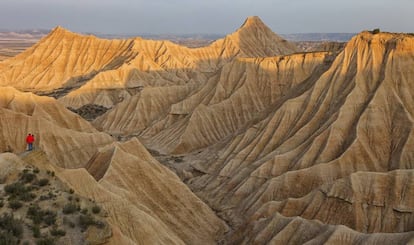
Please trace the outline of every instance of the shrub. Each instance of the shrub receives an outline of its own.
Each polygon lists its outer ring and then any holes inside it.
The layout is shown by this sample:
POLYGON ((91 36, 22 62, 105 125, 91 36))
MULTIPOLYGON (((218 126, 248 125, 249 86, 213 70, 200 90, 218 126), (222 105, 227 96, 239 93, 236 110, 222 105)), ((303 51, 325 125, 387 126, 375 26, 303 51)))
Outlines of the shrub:
POLYGON ((95 225, 97 228, 102 229, 105 227, 105 223, 101 221, 97 220, 99 221, 95 221, 94 225, 95 225))
POLYGON ((43 212, 38 205, 34 205, 29 207, 26 214, 28 218, 32 220, 34 224, 40 224, 42 222, 43 218, 43 212))
POLYGON ((70 194, 73 194, 74 192, 75 191, 71 188, 69 191, 70 194))
POLYGON ((84 231, 91 225, 95 225, 96 222, 92 216, 88 214, 88 215, 81 214, 78 218, 78 223, 83 232, 84 231))
POLYGON ((56 195, 52 193, 54 192, 49 191, 48 194, 49 199, 55 198, 56 196, 56 195))
POLYGON ((176 163, 180 163, 184 161, 183 159, 179 157, 175 157, 174 160, 176 163))
POLYGON ((39 167, 38 169, 37 167, 33 169, 33 173, 37 173, 36 174, 40 172, 39 167))
POLYGON ((30 192, 25 192, 27 193, 22 193, 19 197, 20 200, 26 202, 32 201, 32 200, 36 198, 36 195, 35 194, 30 192))
POLYGON ((42 238, 36 241, 36 245, 53 245, 55 244, 55 240, 54 239, 49 237, 44 237, 46 238, 42 238))
POLYGON ((62 210, 63 213, 66 214, 71 214, 77 211, 78 209, 78 205, 74 203, 69 203, 65 204, 62 210))
POLYGON ((29 207, 27 213, 27 217, 32 220, 34 224, 39 224, 43 222, 44 223, 49 226, 55 224, 56 220, 56 216, 57 216, 56 212, 55 212, 48 210, 42 210, 38 205, 34 205, 29 207))
POLYGON ((33 237, 38 238, 41 236, 40 229, 39 225, 35 225, 33 226, 32 227, 33 237))
POLYGON ((14 236, 9 232, 0 231, 0 244, 3 245, 18 245, 19 243, 19 239, 14 236))
POLYGON ((87 208, 83 208, 80 212, 83 214, 87 214, 88 213, 88 209, 87 208))
POLYGON ((41 195, 39 198, 40 202, 41 201, 52 199, 50 197, 45 195, 41 195))
POLYGON ((33 181, 36 177, 36 175, 32 173, 26 172, 25 172, 21 175, 20 180, 25 183, 29 183, 33 181))
POLYGON ((9 194, 17 196, 22 194, 23 193, 28 192, 28 190, 23 184, 19 182, 16 182, 5 186, 4 189, 7 194, 9 194))
POLYGON ((56 220, 56 216, 57 216, 56 212, 51 211, 47 210, 45 212, 44 210, 43 222, 47 225, 51 225, 55 224, 56 220))
POLYGON ((38 183, 39 186, 47 186, 45 185, 49 184, 49 179, 45 178, 43 178, 39 180, 38 183))
POLYGON ((374 29, 373 28, 372 34, 376 34, 380 33, 380 29, 378 28, 374 29))
POLYGON ((92 212, 95 214, 96 214, 100 213, 101 209, 98 205, 94 205, 92 208, 92 212))
POLYGON ((66 231, 62 229, 58 229, 57 227, 53 227, 50 231, 50 234, 53 236, 64 236, 66 235, 66 231))
POLYGON ((22 207, 23 205, 20 201, 16 200, 12 200, 10 201, 9 202, 8 207, 14 210, 16 210, 22 207))
POLYGON ((23 226, 21 221, 14 218, 13 214, 9 213, 4 213, 0 218, 0 229, 7 232, 11 233, 14 236, 20 238, 23 232, 23 226))
POLYGON ((63 216, 63 224, 66 225, 67 225, 72 228, 75 228, 75 224, 72 220, 65 216, 64 218, 63 216))
POLYGON ((0 207, 1 209, 4 205, 4 201, 2 199, 0 202, 0 207))

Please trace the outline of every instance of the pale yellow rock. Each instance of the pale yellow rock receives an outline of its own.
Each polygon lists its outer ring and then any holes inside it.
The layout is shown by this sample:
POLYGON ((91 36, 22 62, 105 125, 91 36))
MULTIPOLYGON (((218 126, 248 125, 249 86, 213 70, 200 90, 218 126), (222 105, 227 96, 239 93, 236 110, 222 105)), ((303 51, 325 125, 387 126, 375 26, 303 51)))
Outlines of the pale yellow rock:
POLYGON ((203 48, 190 49, 165 41, 136 39, 111 41, 77 35, 58 28, 36 46, 19 56, 0 63, 0 84, 14 86, 24 90, 66 89, 58 102, 75 109, 91 103, 111 109, 92 123, 95 127, 120 138, 137 136, 146 146, 163 154, 184 154, 184 167, 181 171, 191 189, 233 227, 229 234, 223 236, 227 226, 173 174, 154 160, 136 139, 123 143, 113 143, 113 139, 57 105, 55 100, 20 94, 10 89, 0 99, 1 150, 23 151, 26 131, 40 130, 40 145, 52 163, 61 167, 78 169, 56 169, 57 173, 83 195, 92 197, 107 208, 115 234, 110 243, 167 244, 235 244, 405 244, 413 242, 414 218, 413 184, 414 152, 414 83, 412 70, 414 66, 414 37, 402 34, 364 32, 355 36, 339 54, 324 52, 296 54, 296 48, 273 33, 256 17, 250 17, 238 31, 203 48), (54 61, 47 59, 42 64, 37 57, 47 55, 49 45, 63 52, 53 53, 54 61), (73 152, 58 144, 61 139, 67 145, 75 145, 73 152), (99 47, 108 48, 108 56, 101 52, 99 47), (81 59, 78 63, 72 60, 72 53, 81 59), (68 45, 59 45, 55 39, 68 45), (13 124, 5 123, 10 117, 13 124))
MULTIPOLYGON (((95 180, 85 169, 67 170, 56 168, 56 175, 64 180, 78 193, 96 200, 108 213, 108 221, 122 233, 121 237, 130 239, 134 244, 214 244, 227 229, 225 223, 218 219, 212 210, 192 193, 179 179, 176 175, 153 159, 136 139, 122 144, 117 143, 101 150, 105 153, 109 148, 112 153, 111 157, 95 158, 95 164, 98 164, 97 159, 101 159, 100 166, 106 166, 107 170, 102 178, 95 180)), ((46 159, 32 159, 32 162, 42 162, 46 159)))
POLYGON ((35 134, 35 139, 34 148, 43 150, 51 158, 53 162, 59 166, 70 168, 76 168, 84 166, 96 151, 98 147, 111 143, 114 140, 109 135, 99 132, 77 114, 72 113, 54 99, 52 98, 36 96, 30 93, 22 93, 10 87, 2 87, 0 90, 0 136, 2 140, 0 142, 0 152, 9 151, 19 154, 27 150, 26 137, 28 133, 35 134))

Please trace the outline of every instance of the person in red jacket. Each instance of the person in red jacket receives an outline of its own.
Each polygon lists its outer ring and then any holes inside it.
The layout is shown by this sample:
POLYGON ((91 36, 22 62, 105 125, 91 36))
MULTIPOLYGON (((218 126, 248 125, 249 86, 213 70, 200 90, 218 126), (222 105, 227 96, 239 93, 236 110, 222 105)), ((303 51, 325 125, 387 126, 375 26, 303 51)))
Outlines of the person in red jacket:
POLYGON ((29 133, 27 137, 26 138, 26 142, 28 145, 28 149, 30 152, 33 148, 33 142, 35 141, 34 137, 35 136, 29 133))

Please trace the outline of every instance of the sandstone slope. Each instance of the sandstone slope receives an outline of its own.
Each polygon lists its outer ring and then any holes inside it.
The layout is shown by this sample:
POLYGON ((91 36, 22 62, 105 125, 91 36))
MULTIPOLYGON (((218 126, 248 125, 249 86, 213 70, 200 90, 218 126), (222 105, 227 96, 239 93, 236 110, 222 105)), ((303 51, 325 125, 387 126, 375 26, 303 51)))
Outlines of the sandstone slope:
POLYGON ((101 105, 109 108, 123 100, 138 93, 144 87, 152 87, 182 85, 189 83, 194 86, 205 80, 228 61, 238 57, 264 57, 285 54, 289 54, 299 51, 296 47, 274 33, 257 17, 249 17, 245 22, 236 32, 205 47, 192 49, 178 45, 168 41, 155 41, 138 38, 126 40, 107 40, 76 34, 59 27, 55 28, 51 33, 30 49, 13 58, 0 63, 0 85, 9 85, 24 91, 33 91, 50 94, 56 97, 61 97, 68 93, 61 101, 68 107, 78 108, 84 105, 91 104, 101 105))
POLYGON ((279 106, 273 108, 264 119, 239 134, 228 142, 224 142, 188 159, 196 170, 205 174, 189 180, 189 185, 215 209, 221 210, 221 215, 232 222, 237 227, 250 221, 245 219, 245 215, 251 216, 259 209, 266 207, 270 215, 277 213, 290 217, 300 216, 306 219, 316 219, 332 225, 342 224, 363 233, 400 232, 409 232, 414 230, 413 216, 414 204, 411 199, 413 188, 411 181, 413 172, 413 118, 414 108, 412 104, 413 93, 410 67, 414 66, 414 38, 406 35, 384 33, 375 35, 365 32, 354 37, 336 58, 328 70, 312 83, 307 90, 288 98, 279 106), (407 169, 395 172, 387 172, 398 169, 407 169))
POLYGON ((114 236, 111 244, 215 244, 227 229, 225 223, 218 218, 211 209, 192 193, 180 180, 176 175, 155 160, 136 139, 123 143, 117 143, 101 148, 88 164, 86 169, 66 169, 60 168, 48 162, 46 155, 41 152, 37 152, 29 156, 26 160, 40 166, 47 165, 55 171, 57 176, 70 185, 80 195, 91 198, 101 205, 108 213, 108 219, 114 230, 114 236))
MULTIPOLYGON (((113 42, 127 48, 115 48, 106 62, 94 49, 80 57, 89 57, 100 64, 78 76, 75 70, 61 70, 60 82, 55 83, 46 75, 35 82, 40 90, 49 83, 63 95, 58 101, 68 107, 79 108, 85 105, 100 105, 110 110, 93 121, 95 128, 121 138, 134 138, 126 143, 114 143, 110 136, 98 132, 83 121, 77 126, 66 126, 62 121, 56 124, 74 135, 71 139, 81 148, 75 154, 44 144, 49 160, 61 167, 86 167, 77 170, 57 169, 58 174, 80 192, 100 200, 110 212, 112 223, 122 238, 138 243, 215 243, 223 233, 225 225, 172 174, 149 155, 134 135, 162 159, 181 159, 170 165, 195 193, 231 225, 231 229, 222 242, 228 244, 302 243, 317 244, 373 244, 383 241, 398 244, 412 243, 414 224, 413 178, 414 165, 413 98, 414 36, 400 34, 363 32, 354 37, 340 53, 319 52, 294 54, 296 49, 272 32, 257 17, 250 17, 238 31, 203 48, 189 49, 169 42, 137 39, 113 42), (90 137, 96 140, 104 145, 82 149, 83 145, 91 146, 90 137), (82 158, 73 166, 68 160, 80 154, 82 158), (143 231, 135 229, 143 226, 144 221, 148 224, 143 231), (157 226, 160 236, 153 237, 157 226)), ((30 51, 0 64, 0 70, 5 71, 0 84, 14 84, 21 89, 32 88, 14 79, 18 69, 9 74, 13 61, 20 70, 19 60, 30 60, 30 51)), ((6 97, 2 111, 5 116, 28 118, 34 117, 25 108, 16 113, 10 98, 6 97)), ((42 113, 41 121, 61 121, 55 113, 42 113)), ((26 130, 11 129, 3 130, 6 138, 17 133, 23 136, 26 130)), ((8 141, 2 148, 15 150, 21 143, 8 141)), ((59 55, 50 67, 68 63, 59 55)), ((70 43, 80 39, 108 42, 89 37, 76 37, 70 43)), ((63 31, 62 40, 71 35, 63 31)), ((51 67, 45 74, 54 74, 51 67)), ((50 42, 49 37, 40 42, 50 42)))
MULTIPOLYGON (((23 93, 9 87, 3 87, 0 94, 2 152, 9 151, 19 154, 27 164, 53 172, 78 193, 87 198, 93 199, 107 210, 109 221, 113 227, 113 236, 110 244, 215 244, 227 229, 226 224, 218 218, 210 208, 191 192, 189 188, 173 173, 154 159, 136 138, 124 143, 117 143, 107 134, 98 132, 89 123, 65 108, 53 98, 33 95, 32 93, 23 93), (30 152, 24 151, 26 132, 33 132, 36 137, 35 151, 30 152)), ((6 164, 0 171, 5 174, 9 172, 10 164, 6 164)))
POLYGON ((34 134, 36 140, 34 146, 36 148, 41 148, 58 166, 70 168, 76 168, 84 166, 96 151, 97 147, 111 143, 114 140, 109 135, 99 132, 77 114, 72 113, 54 99, 53 98, 37 96, 31 93, 22 93, 11 87, 1 87, 0 92, 0 136, 2 140, 0 142, 0 152, 8 151, 20 154, 26 150, 26 144, 25 140, 28 133, 34 134))

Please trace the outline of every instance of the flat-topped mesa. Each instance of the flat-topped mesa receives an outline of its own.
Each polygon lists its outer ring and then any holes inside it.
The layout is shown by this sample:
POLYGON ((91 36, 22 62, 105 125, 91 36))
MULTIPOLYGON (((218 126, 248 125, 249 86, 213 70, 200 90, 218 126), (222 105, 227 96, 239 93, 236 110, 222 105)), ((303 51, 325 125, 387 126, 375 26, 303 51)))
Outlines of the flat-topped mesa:
POLYGON ((252 16, 247 18, 243 24, 237 31, 230 35, 225 38, 227 39, 231 39, 233 43, 238 45, 243 53, 242 56, 249 57, 266 57, 280 55, 285 55, 294 53, 300 50, 293 44, 287 41, 273 32, 268 26, 266 26, 260 18, 256 16, 252 16))

